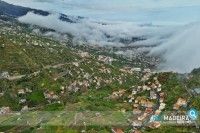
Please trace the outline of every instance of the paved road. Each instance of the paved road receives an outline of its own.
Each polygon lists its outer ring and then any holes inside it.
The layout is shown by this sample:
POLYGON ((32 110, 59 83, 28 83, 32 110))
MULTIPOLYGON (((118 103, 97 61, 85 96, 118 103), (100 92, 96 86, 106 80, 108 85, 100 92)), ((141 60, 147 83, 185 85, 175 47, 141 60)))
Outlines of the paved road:
MULTIPOLYGON (((39 71, 34 72, 28 75, 21 75, 11 76, 6 79, 10 80, 15 80, 20 79, 26 76, 31 76, 36 75, 40 73, 40 69, 39 71)), ((67 64, 72 64, 70 63, 62 63, 64 64, 59 64, 51 66, 49 65, 42 68, 43 69, 56 68, 60 67, 67 64)))

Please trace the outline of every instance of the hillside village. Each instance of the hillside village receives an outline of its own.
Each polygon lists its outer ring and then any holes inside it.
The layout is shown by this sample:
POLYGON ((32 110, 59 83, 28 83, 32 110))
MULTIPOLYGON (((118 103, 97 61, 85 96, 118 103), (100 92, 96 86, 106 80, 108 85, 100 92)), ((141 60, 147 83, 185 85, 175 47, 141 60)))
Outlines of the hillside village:
MULTIPOLYGON (((191 104, 196 105, 177 77, 177 73, 158 73, 155 68, 161 61, 153 57, 147 57, 144 52, 139 52, 129 57, 125 55, 118 55, 110 49, 102 48, 97 46, 81 45, 74 45, 67 42, 60 42, 48 37, 41 37, 31 32, 25 27, 17 24, 11 21, 4 21, 0 19, 0 55, 2 59, 0 62, 0 117, 4 115, 17 115, 17 118, 25 112, 36 110, 53 111, 67 108, 67 110, 78 111, 82 110, 87 111, 118 111, 124 114, 128 113, 130 117, 126 120, 126 128, 116 125, 109 127, 109 132, 118 133, 129 132, 138 133, 143 132, 147 129, 151 131, 164 127, 161 122, 152 120, 154 116, 159 116, 167 111, 172 111, 172 113, 179 113, 183 110, 187 110, 191 104), (81 104, 80 108, 77 107, 76 104, 81 104), (76 108, 70 108, 72 106, 76 108)), ((79 128, 83 133, 88 131, 83 128, 79 128)), ((43 131, 42 127, 33 130, 43 131)), ((129 48, 124 48, 119 51, 125 51, 129 48)), ((27 130, 25 127, 20 130, 27 130)), ((10 130, 6 128, 4 131, 10 130)))

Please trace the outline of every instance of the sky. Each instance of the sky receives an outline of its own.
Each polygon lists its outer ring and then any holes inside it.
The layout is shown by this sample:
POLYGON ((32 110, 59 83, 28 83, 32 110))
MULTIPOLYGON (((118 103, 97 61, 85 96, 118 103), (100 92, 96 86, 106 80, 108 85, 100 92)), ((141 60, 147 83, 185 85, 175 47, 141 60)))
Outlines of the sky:
POLYGON ((128 21, 138 23, 151 23, 155 25, 181 25, 200 20, 200 0, 5 0, 3 1, 17 5, 25 6, 33 8, 47 10, 53 12, 59 13, 63 13, 69 15, 86 17, 98 20, 121 21, 128 21))

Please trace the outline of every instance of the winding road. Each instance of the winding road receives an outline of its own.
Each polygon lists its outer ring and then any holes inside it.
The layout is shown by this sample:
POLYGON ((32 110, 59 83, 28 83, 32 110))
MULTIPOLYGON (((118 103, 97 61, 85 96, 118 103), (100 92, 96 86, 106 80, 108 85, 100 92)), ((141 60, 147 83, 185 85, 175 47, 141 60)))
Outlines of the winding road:
MULTIPOLYGON (((17 80, 22 78, 26 76, 31 76, 36 75, 40 73, 40 69, 39 71, 34 72, 28 75, 22 75, 10 76, 7 78, 5 78, 12 81, 13 80, 17 80)), ((64 64, 59 64, 51 66, 49 65, 42 68, 43 69, 56 68, 60 67, 67 64, 72 64, 70 63, 62 63, 64 64)))

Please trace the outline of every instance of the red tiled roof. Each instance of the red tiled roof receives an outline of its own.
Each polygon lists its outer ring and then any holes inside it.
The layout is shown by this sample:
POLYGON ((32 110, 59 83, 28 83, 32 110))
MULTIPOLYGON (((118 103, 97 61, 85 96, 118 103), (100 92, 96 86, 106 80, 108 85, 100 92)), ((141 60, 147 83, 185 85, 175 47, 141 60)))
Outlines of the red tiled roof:
POLYGON ((135 133, 141 133, 141 131, 137 130, 136 129, 135 133))
POLYGON ((121 129, 113 128, 112 130, 116 133, 124 133, 121 129))
POLYGON ((151 108, 146 108, 145 112, 149 114, 154 110, 151 108))

